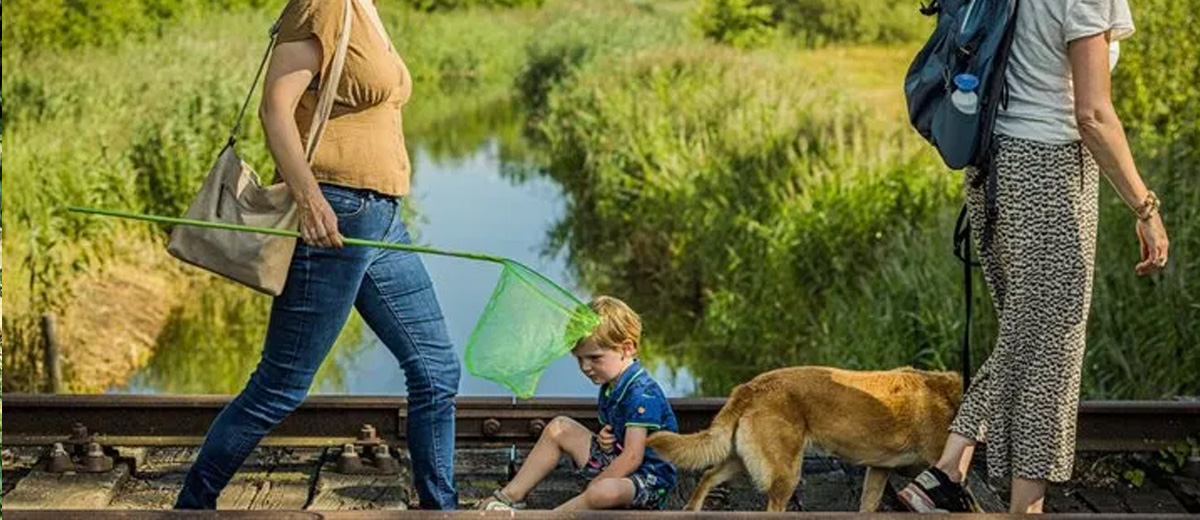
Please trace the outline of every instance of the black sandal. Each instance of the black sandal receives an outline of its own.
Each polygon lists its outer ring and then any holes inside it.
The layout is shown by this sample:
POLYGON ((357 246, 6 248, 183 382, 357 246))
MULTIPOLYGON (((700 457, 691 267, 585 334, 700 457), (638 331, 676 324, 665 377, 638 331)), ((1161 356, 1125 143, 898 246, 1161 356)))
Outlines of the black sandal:
POLYGON ((919 474, 911 483, 898 493, 898 497, 910 510, 921 513, 930 512, 979 512, 980 510, 974 498, 963 484, 954 482, 942 471, 934 466, 919 474))

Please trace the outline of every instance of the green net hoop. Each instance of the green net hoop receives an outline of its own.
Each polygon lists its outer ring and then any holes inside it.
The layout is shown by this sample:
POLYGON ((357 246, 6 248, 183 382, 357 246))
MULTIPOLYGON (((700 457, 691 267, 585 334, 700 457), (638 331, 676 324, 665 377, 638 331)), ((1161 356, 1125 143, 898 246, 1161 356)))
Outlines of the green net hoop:
POLYGON ((590 333, 599 322, 599 318, 590 308, 567 291, 535 271, 515 261, 505 259, 500 277, 482 314, 478 320, 466 346, 465 363, 469 373, 498 383, 508 388, 518 397, 527 398, 533 395, 540 377, 552 362, 570 351, 578 341, 590 333))

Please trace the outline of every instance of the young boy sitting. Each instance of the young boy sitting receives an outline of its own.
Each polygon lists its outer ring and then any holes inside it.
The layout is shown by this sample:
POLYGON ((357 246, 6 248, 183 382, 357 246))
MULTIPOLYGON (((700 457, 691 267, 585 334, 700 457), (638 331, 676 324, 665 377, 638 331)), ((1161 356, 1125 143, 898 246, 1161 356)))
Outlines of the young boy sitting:
POLYGON ((603 429, 596 435, 579 423, 565 416, 558 416, 545 427, 538 441, 513 479, 479 505, 479 509, 524 509, 527 494, 556 467, 562 455, 569 455, 580 475, 590 480, 585 491, 555 509, 564 511, 631 507, 641 509, 660 509, 677 480, 676 468, 645 446, 647 435, 656 430, 678 431, 674 413, 662 390, 636 359, 641 335, 641 320, 625 303, 612 297, 599 296, 588 305, 601 317, 601 322, 591 335, 579 341, 572 351, 582 372, 595 384, 601 385, 599 397, 599 420, 603 429))

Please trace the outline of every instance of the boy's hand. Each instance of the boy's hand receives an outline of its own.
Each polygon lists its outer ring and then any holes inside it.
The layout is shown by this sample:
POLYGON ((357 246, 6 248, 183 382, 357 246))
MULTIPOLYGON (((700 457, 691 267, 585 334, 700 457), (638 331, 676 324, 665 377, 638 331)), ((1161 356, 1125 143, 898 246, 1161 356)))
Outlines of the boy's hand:
POLYGON ((613 447, 616 441, 616 438, 612 431, 611 425, 605 425, 598 434, 598 438, 597 442, 602 450, 607 453, 611 453, 613 451, 613 447))
MULTIPOLYGON (((606 478, 621 478, 626 477, 635 472, 641 465, 644 459, 645 451, 645 443, 648 432, 645 427, 637 426, 627 426, 621 451, 603 471, 592 480, 598 482, 606 478)), ((612 432, 602 430, 602 433, 612 437, 612 432)))

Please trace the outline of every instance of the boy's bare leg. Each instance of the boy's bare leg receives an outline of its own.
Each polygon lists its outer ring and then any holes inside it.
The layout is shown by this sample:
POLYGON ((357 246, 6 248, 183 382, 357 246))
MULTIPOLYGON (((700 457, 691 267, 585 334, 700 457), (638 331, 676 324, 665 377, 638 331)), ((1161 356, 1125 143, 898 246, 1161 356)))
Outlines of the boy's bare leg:
POLYGON ((592 432, 582 425, 568 417, 560 416, 551 421, 544 429, 539 439, 512 480, 501 491, 506 497, 515 502, 523 500, 531 490, 555 468, 563 454, 571 456, 578 466, 582 467, 587 461, 590 455, 592 432))
POLYGON ((635 495, 634 483, 628 478, 606 478, 598 481, 593 481, 584 492, 561 505, 557 507, 554 511, 569 511, 607 509, 627 506, 632 503, 635 495))

